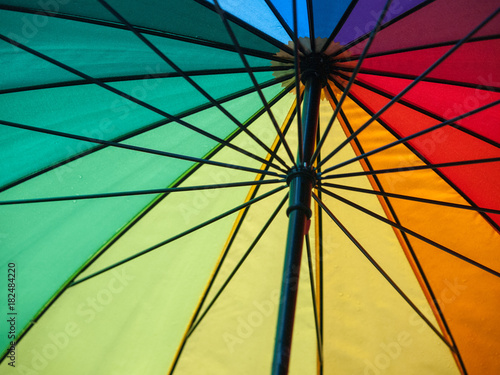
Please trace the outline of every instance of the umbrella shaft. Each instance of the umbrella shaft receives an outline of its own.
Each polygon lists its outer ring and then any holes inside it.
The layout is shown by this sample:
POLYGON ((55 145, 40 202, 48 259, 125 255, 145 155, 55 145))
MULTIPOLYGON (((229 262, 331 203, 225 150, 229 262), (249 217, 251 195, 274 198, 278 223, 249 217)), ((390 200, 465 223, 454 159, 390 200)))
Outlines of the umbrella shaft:
POLYGON ((303 158, 302 162, 298 159, 299 167, 289 174, 288 181, 290 186, 288 216, 289 214, 289 223, 282 284, 273 362, 272 375, 284 375, 288 374, 297 294, 303 245, 305 236, 309 228, 309 221, 311 214, 310 206, 312 189, 314 185, 314 176, 310 172, 308 162, 311 158, 315 149, 321 91, 322 85, 318 77, 311 75, 305 83, 305 93, 302 120, 302 150, 303 158))

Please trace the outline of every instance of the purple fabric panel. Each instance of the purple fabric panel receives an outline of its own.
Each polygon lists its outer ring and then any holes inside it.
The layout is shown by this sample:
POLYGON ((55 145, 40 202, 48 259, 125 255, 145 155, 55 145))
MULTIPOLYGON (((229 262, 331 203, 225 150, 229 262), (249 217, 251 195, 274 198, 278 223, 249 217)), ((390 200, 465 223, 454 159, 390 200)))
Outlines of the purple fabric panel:
MULTIPOLYGON (((405 48, 409 48, 431 44, 460 40, 498 8, 500 4, 498 0, 483 0, 475 2, 468 0, 437 0, 391 25, 379 32, 370 48, 369 53, 385 52, 405 48)), ((497 16, 478 32, 474 37, 491 35, 500 33, 500 16, 497 16)), ((353 54, 359 54, 366 42, 366 40, 353 48, 353 54)))
MULTIPOLYGON (((345 45, 363 35, 372 31, 387 1, 388 0, 359 0, 352 12, 337 35, 334 40, 342 45, 345 45)), ((393 0, 384 19, 384 22, 389 21, 403 13, 425 1, 426 0, 393 0)))

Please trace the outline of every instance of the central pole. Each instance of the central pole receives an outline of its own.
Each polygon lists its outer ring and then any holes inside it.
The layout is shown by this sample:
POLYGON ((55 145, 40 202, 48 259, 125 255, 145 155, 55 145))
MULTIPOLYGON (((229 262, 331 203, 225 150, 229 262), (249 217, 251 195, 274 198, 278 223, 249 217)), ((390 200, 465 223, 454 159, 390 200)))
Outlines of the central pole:
POLYGON ((311 214, 310 206, 312 190, 315 184, 315 176, 309 163, 315 149, 319 112, 319 107, 322 85, 322 80, 317 74, 305 72, 302 77, 305 85, 305 92, 302 116, 302 140, 303 160, 298 160, 298 166, 293 168, 286 178, 290 188, 289 193, 289 206, 287 212, 289 223, 284 265, 282 285, 272 370, 272 375, 288 375, 295 311, 303 246, 305 236, 308 232, 311 214))

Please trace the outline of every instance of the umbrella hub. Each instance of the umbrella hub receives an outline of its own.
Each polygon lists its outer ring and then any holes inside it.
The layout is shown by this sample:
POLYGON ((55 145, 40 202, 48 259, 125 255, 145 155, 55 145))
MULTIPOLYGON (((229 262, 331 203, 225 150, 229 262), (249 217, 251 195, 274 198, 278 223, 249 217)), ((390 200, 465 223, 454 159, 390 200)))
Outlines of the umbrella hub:
POLYGON ((313 188, 316 184, 317 180, 317 173, 314 172, 311 167, 295 166, 291 168, 286 177, 286 181, 288 186, 290 186, 291 182, 294 178, 301 177, 305 179, 310 181, 313 188))
POLYGON ((311 79, 311 76, 317 77, 321 83, 322 87, 326 86, 329 75, 334 71, 333 64, 328 55, 321 54, 317 53, 313 53, 305 56, 302 56, 300 60, 300 64, 301 80, 304 84, 311 79))

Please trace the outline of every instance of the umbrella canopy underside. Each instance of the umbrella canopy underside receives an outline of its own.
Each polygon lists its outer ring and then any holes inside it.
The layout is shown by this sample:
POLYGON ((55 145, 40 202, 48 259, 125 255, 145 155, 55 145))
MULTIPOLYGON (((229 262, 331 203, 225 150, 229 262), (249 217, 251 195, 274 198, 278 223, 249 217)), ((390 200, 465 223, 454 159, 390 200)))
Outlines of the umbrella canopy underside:
POLYGON ((300 156, 301 124, 297 93, 313 58, 321 55, 327 71, 319 108, 318 150, 309 168, 315 176, 310 225, 302 257, 289 374, 498 374, 500 370, 500 189, 500 19, 497 1, 403 0, 388 2, 379 0, 133 1, 1 1, 0 6, 0 161, 0 238, 2 275, 8 275, 2 312, 2 374, 269 374, 272 364, 287 232, 287 177, 300 156))

